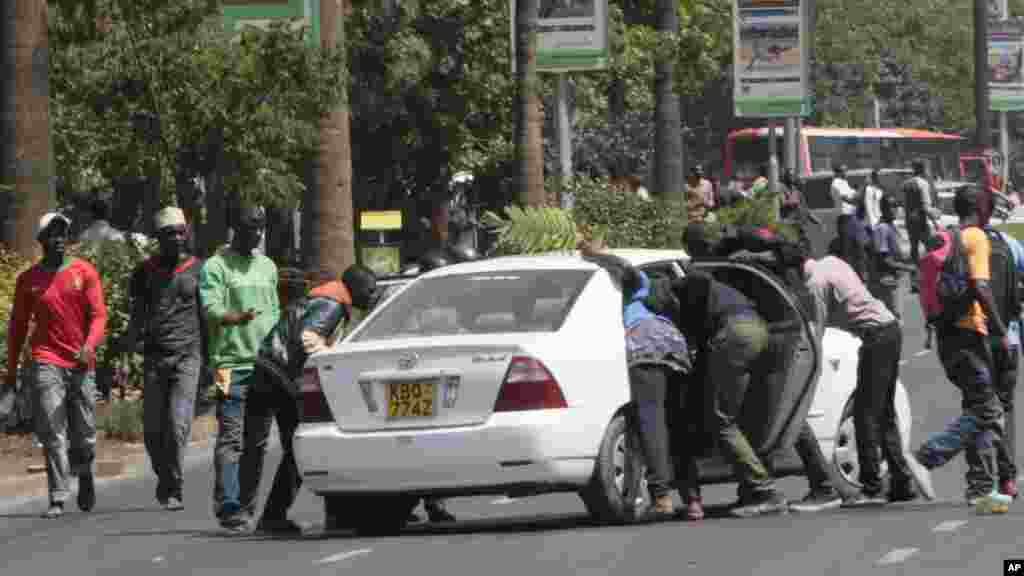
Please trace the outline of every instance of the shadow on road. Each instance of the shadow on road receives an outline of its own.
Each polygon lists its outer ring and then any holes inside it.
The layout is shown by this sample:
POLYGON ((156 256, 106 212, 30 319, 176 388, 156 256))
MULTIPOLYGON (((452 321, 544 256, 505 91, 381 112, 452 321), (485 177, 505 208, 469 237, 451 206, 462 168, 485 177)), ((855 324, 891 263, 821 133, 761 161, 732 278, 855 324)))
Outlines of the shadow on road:
MULTIPOLYGON (((65 511, 63 516, 59 519, 48 521, 56 523, 70 519, 76 519, 87 517, 91 519, 102 518, 106 518, 122 514, 132 513, 160 511, 162 509, 156 506, 146 507, 133 507, 109 509, 95 509, 90 512, 82 512, 77 510, 73 504, 65 505, 65 511)), ((0 519, 42 519, 41 516, 45 510, 45 505, 40 505, 39 509, 31 512, 24 512, 0 514, 0 519)))

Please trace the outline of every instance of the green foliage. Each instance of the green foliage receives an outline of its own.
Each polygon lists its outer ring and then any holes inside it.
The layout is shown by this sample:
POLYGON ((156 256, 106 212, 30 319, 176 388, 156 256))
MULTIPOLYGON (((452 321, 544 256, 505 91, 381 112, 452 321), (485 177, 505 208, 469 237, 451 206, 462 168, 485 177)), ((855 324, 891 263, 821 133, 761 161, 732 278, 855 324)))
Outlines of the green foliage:
POLYGON ((105 433, 108 437, 127 442, 138 442, 143 439, 144 429, 144 420, 143 399, 131 401, 115 401, 111 404, 109 413, 101 416, 97 423, 97 429, 105 433))
POLYGON ((61 176, 74 186, 93 171, 103 175, 97 186, 109 189, 111 181, 159 181, 163 204, 190 197, 194 191, 176 189, 196 176, 207 176, 217 165, 224 168, 226 188, 245 198, 279 206, 295 200, 304 189, 300 177, 302 164, 317 148, 318 120, 345 95, 347 73, 342 55, 308 45, 301 30, 278 21, 267 31, 248 30, 235 40, 223 30, 217 2, 202 0, 93 0, 87 10, 81 2, 59 1, 50 22, 52 103, 55 153, 61 176), (103 33, 96 33, 95 17, 109 18, 103 33))
POLYGON ((484 214, 483 225, 494 227, 497 233, 495 252, 500 255, 521 254, 539 254, 560 251, 570 251, 576 247, 577 237, 577 227, 570 213, 559 208, 549 207, 527 207, 523 208, 514 205, 505 207, 506 220, 493 212, 489 211, 484 214))
MULTIPOLYGON (((5 336, 0 339, 0 357, 7 358, 8 354, 6 336, 9 323, 10 314, 12 310, 17 276, 31 265, 31 262, 19 256, 15 253, 0 249, 0 326, 3 330, 5 336)), ((0 368, 0 372, 6 373, 6 362, 0 368)))
POLYGON ((97 350, 98 365, 103 366, 114 364, 127 369, 127 385, 141 388, 143 371, 141 356, 133 354, 125 358, 119 358, 112 348, 113 341, 123 333, 130 319, 130 277, 136 266, 152 254, 155 248, 155 242, 145 246, 129 240, 124 242, 109 241, 79 245, 70 251, 74 256, 90 261, 96 268, 100 276, 106 305, 108 309, 108 318, 105 341, 97 350))
POLYGON ((602 227, 607 230, 606 241, 609 247, 653 248, 679 248, 682 244, 682 234, 688 221, 685 206, 658 197, 648 202, 635 195, 623 193, 612 188, 607 179, 595 179, 576 177, 569 187, 574 195, 573 217, 580 226, 602 227))

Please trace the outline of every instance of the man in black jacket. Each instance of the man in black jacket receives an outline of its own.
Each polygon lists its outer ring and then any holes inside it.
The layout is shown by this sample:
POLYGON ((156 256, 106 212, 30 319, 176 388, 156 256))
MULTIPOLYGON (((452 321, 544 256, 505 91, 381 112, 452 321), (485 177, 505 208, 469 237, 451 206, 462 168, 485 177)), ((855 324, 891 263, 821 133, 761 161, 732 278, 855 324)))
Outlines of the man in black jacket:
POLYGON ((289 301, 278 323, 262 342, 256 363, 257 377, 247 399, 245 417, 244 449, 240 464, 240 500, 243 512, 250 516, 254 515, 266 446, 272 419, 277 421, 282 448, 282 459, 275 476, 274 483, 257 526, 258 531, 277 534, 295 534, 301 532, 301 527, 287 518, 287 511, 293 503, 301 486, 301 478, 293 454, 293 436, 301 418, 299 407, 300 388, 299 383, 306 360, 311 354, 327 348, 350 320, 352 307, 368 310, 373 306, 376 290, 375 277, 362 271, 360 266, 353 266, 342 276, 347 282, 338 281, 333 274, 326 272, 319 273, 313 289, 305 296, 305 283, 301 272, 295 271, 290 275, 283 271, 281 275, 286 283, 289 301))

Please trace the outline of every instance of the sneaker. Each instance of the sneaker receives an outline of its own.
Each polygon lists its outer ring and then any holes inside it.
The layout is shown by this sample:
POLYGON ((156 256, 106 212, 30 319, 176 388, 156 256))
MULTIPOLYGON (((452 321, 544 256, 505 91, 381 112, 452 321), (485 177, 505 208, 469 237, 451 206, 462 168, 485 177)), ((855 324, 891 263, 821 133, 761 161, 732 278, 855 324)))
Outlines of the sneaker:
POLYGON ((412 524, 418 523, 422 521, 421 517, 414 512, 410 512, 406 520, 407 523, 412 524))
POLYGON ((276 535, 300 535, 303 530, 301 526, 288 518, 280 519, 272 519, 262 518, 257 525, 256 531, 262 533, 276 535))
POLYGON ((790 503, 790 509, 801 513, 812 513, 839 508, 842 504, 842 497, 834 490, 811 490, 803 499, 798 502, 790 503))
POLYGON ((79 509, 84 512, 90 512, 95 505, 96 499, 95 493, 94 478, 92 474, 81 474, 78 480, 79 484, 78 488, 77 503, 79 509))
POLYGON ((249 530, 249 522, 245 515, 240 513, 233 513, 225 516, 221 518, 220 523, 221 527, 227 531, 233 533, 243 533, 249 530))
POLYGON ((671 516, 674 516, 676 512, 671 494, 664 494, 664 495, 653 497, 651 506, 649 510, 651 515, 656 518, 671 516))
POLYGON ((703 519, 705 514, 704 511, 701 498, 693 498, 688 501, 685 513, 686 520, 691 521, 699 521, 703 519))
POLYGON ((908 482, 907 484, 901 487, 897 487, 890 490, 888 494, 888 501, 891 503, 910 502, 915 500, 920 496, 919 492, 915 487, 913 482, 908 482))
POLYGON ((1017 483, 1015 479, 1009 479, 1001 482, 999 492, 1008 496, 1015 500, 1017 499, 1018 493, 1017 483))
POLYGON ((441 504, 434 504, 436 505, 425 506, 428 519, 431 523, 452 523, 456 522, 456 518, 441 504))
POLYGON ((978 514, 1003 514, 1008 512, 1010 503, 1012 502, 1012 498, 1007 495, 993 491, 992 493, 978 499, 975 504, 975 509, 978 514))
POLYGON ((169 497, 162 503, 165 510, 170 511, 179 511, 184 509, 183 503, 181 499, 176 497, 169 497))
POLYGON ((853 508, 872 507, 884 506, 889 501, 879 494, 873 494, 861 492, 856 495, 848 499, 842 503, 843 507, 853 508))
POLYGON ((53 519, 60 518, 63 514, 64 508, 63 503, 57 502, 51 502, 48 509, 41 515, 42 518, 47 519, 53 519))
POLYGON ((915 453, 911 457, 906 459, 908 467, 920 493, 924 498, 930 501, 935 500, 936 495, 932 481, 930 469, 925 464, 919 454, 915 453))
POLYGON ((741 499, 729 512, 732 516, 740 518, 747 518, 771 514, 783 514, 788 512, 788 504, 783 495, 772 489, 771 491, 756 493, 745 499, 741 499))

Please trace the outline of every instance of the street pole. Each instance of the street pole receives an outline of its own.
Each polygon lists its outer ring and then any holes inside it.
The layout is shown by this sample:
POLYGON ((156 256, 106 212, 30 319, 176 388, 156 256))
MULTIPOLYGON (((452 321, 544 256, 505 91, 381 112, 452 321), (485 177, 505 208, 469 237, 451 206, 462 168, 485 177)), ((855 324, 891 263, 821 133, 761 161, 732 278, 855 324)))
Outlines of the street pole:
POLYGON ((769 126, 769 191, 773 195, 777 190, 777 183, 779 179, 779 167, 778 156, 777 135, 774 118, 769 126))
POLYGON ((784 138, 785 146, 783 155, 785 162, 785 168, 792 171, 795 175, 797 166, 796 159, 797 142, 796 137, 796 117, 788 117, 785 119, 784 132, 784 138))
MULTIPOLYGON (((1008 122, 1008 116, 1006 111, 999 111, 999 126, 1000 136, 999 149, 1002 159, 1000 174, 1001 182, 1001 191, 1005 193, 1008 192, 1009 169, 1010 144, 1008 122)), ((1009 20, 1008 0, 1000 0, 1000 19, 1004 21, 1009 20)))
POLYGON ((572 206, 572 199, 569 194, 568 188, 572 177, 573 166, 572 161, 572 140, 569 107, 569 82, 567 73, 561 73, 558 77, 557 110, 557 125, 561 174, 560 191, 560 203, 563 208, 568 208, 572 206))
POLYGON ((974 0, 974 65, 976 130, 975 143, 980 152, 991 148, 991 126, 989 114, 988 75, 988 25, 989 13, 988 0, 974 0))

